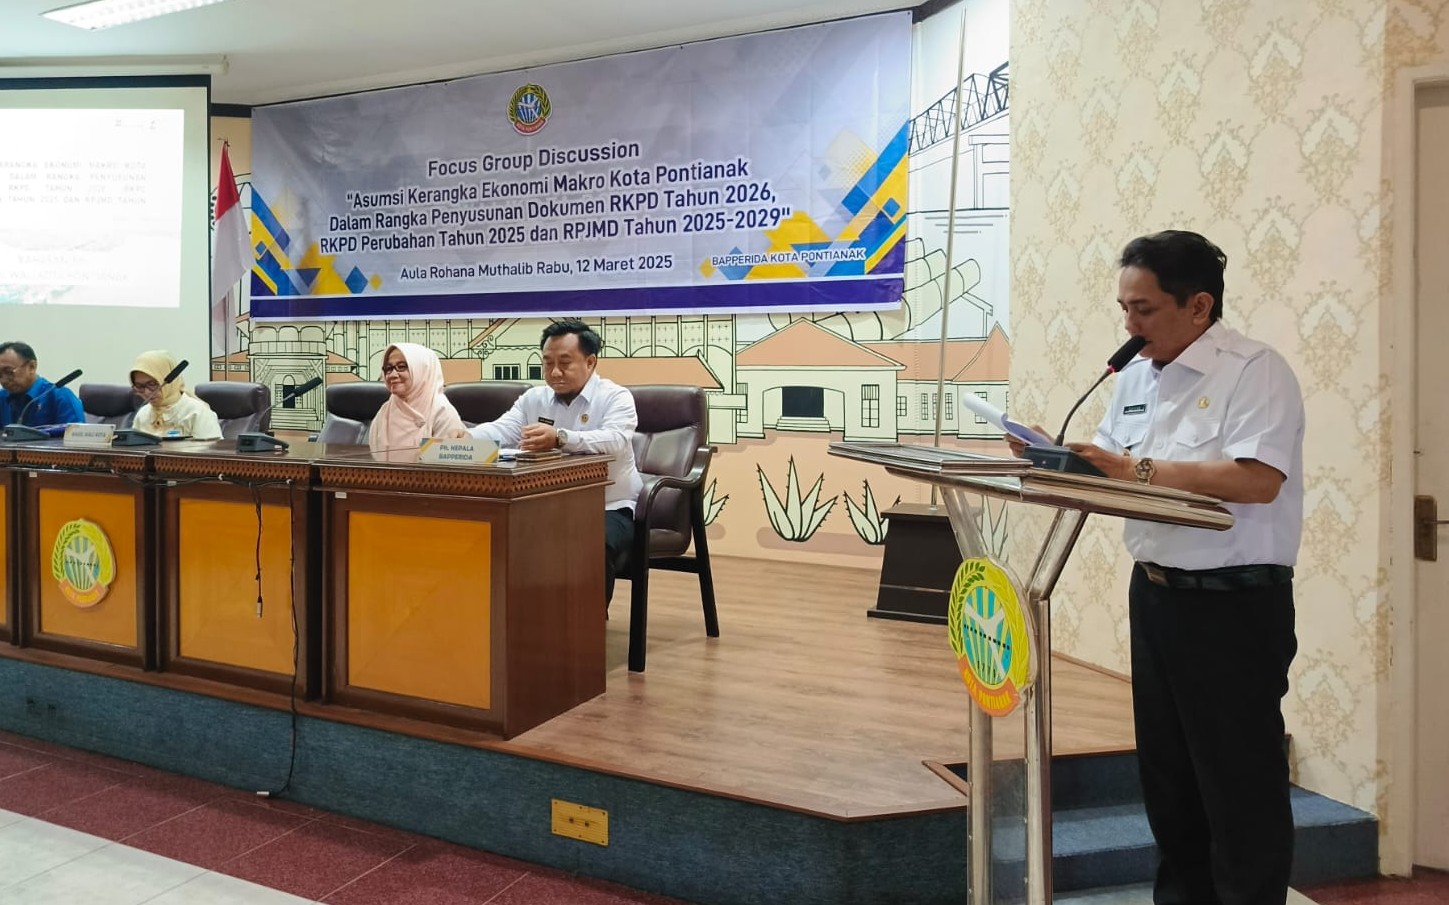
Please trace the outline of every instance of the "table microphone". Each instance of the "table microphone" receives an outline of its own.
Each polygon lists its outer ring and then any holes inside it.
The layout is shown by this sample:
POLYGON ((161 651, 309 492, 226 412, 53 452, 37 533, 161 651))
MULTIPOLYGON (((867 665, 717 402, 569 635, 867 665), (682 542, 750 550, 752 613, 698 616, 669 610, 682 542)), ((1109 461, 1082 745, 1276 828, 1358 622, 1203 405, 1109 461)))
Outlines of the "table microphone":
MULTIPOLYGON (((238 435, 236 443, 236 452, 262 452, 288 449, 290 444, 273 436, 269 433, 257 432, 245 432, 238 435)), ((286 391, 279 401, 285 406, 287 402, 294 400, 322 385, 324 381, 322 377, 314 377, 303 384, 286 391)), ((276 402, 263 409, 263 414, 269 413, 274 407, 276 402)))
POLYGON ((1061 429, 1055 438, 1055 446, 1035 445, 1026 447, 1023 454, 1036 468, 1078 474, 1105 477, 1104 473, 1076 452, 1061 445, 1071 418, 1085 401, 1108 376, 1119 371, 1138 354, 1147 342, 1142 336, 1131 336, 1109 359, 1105 371, 1077 401, 1066 416, 1061 429))
MULTIPOLYGON (((117 431, 112 440, 112 447, 133 447, 159 445, 161 439, 157 436, 141 430, 132 428, 117 431)), ((189 365, 189 361, 183 359, 169 372, 165 376, 159 385, 158 391, 173 382, 189 365)))
POLYGON ((23 421, 31 408, 48 394, 70 383, 82 375, 82 369, 76 369, 66 375, 27 403, 16 420, 0 429, 0 441, 9 442, 20 442, 49 439, 51 435, 47 431, 24 425, 23 421))

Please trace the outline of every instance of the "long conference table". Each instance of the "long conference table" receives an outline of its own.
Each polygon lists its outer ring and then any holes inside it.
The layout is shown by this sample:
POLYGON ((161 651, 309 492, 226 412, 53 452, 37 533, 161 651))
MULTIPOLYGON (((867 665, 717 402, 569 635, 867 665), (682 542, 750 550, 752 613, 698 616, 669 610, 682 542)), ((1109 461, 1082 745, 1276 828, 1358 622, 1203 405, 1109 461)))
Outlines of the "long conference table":
POLYGON ((0 548, 6 555, 1 577, 0 654, 266 703, 309 702, 308 711, 363 722, 402 720, 513 737, 605 691, 604 504, 608 456, 586 455, 482 466, 420 464, 416 450, 375 454, 365 447, 296 442, 277 452, 237 453, 234 443, 167 442, 150 448, 65 448, 58 440, 0 446, 0 548))

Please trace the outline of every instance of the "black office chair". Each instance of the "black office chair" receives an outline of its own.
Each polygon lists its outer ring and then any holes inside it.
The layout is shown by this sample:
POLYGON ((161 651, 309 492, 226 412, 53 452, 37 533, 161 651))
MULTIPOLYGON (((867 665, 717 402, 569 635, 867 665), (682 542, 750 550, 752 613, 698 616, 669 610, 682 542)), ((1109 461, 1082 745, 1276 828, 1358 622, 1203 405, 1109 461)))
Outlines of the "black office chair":
POLYGON ((444 387, 444 395, 452 403, 467 427, 495 420, 510 409, 514 403, 532 385, 526 382, 494 380, 452 384, 444 387))
POLYGON ((269 427, 271 411, 271 395, 267 388, 261 384, 246 382, 215 381, 199 383, 193 387, 195 395, 210 406, 219 420, 224 439, 233 440, 242 432, 266 432, 269 427))
POLYGON ((136 413, 143 403, 129 385, 88 383, 81 386, 78 393, 87 423, 114 425, 118 430, 130 427, 136 413))
POLYGON ((324 443, 345 444, 367 444, 371 423, 389 396, 388 388, 380 382, 351 382, 329 385, 326 389, 326 405, 327 413, 322 428, 314 439, 324 443))
POLYGON ((651 569, 692 572, 698 575, 707 637, 720 636, 704 520, 704 484, 712 451, 707 441, 707 404, 704 392, 699 386, 631 386, 639 422, 633 440, 634 460, 644 482, 634 510, 635 536, 628 562, 619 574, 631 580, 631 614, 628 665, 631 672, 646 670, 648 576, 651 569), (685 556, 693 541, 694 556, 685 556))

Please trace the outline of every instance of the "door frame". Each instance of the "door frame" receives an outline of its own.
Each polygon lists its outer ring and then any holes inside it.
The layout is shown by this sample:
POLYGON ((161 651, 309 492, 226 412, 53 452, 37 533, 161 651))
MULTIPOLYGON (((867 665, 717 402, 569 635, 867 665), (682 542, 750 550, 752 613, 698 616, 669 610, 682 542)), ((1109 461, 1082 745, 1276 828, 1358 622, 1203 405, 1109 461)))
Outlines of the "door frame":
POLYGON ((1387 646, 1379 651, 1388 663, 1380 663, 1377 709, 1377 749, 1381 766, 1378 793, 1380 829, 1380 871, 1385 874, 1406 875, 1412 870, 1415 846, 1415 623, 1417 596, 1411 515, 1415 490, 1415 436, 1418 401, 1415 338, 1417 295, 1415 264, 1417 99, 1420 88, 1449 86, 1449 60, 1425 67, 1405 68, 1397 73, 1386 113, 1388 160, 1393 196, 1389 236, 1391 243, 1389 303, 1382 309, 1380 350, 1390 388, 1389 488, 1381 498, 1381 523, 1387 527, 1380 543, 1381 561, 1387 564, 1388 628, 1387 646))

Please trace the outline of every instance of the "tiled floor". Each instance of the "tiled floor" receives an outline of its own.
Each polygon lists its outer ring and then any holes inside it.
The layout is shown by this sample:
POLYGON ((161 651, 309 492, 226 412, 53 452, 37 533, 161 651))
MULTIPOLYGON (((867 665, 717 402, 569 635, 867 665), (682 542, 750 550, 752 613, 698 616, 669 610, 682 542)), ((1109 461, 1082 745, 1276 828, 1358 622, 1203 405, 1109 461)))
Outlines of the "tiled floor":
POLYGON ((686 905, 675 900, 588 879, 279 800, 261 799, 247 793, 130 763, 0 732, 0 901, 7 905, 54 903, 61 905, 270 905, 313 902, 340 905, 686 905))
MULTIPOLYGON (((279 800, 272 800, 131 763, 0 732, 0 903, 76 905, 277 905, 312 902, 352 905, 688 905, 675 900, 588 879, 279 800)), ((1428 905, 1449 904, 1449 874, 1420 870, 1413 879, 1377 879, 1308 889, 1290 896, 1289 905, 1428 905)), ((1150 888, 1140 886, 1057 896, 1059 905, 1150 905, 1150 888)))

